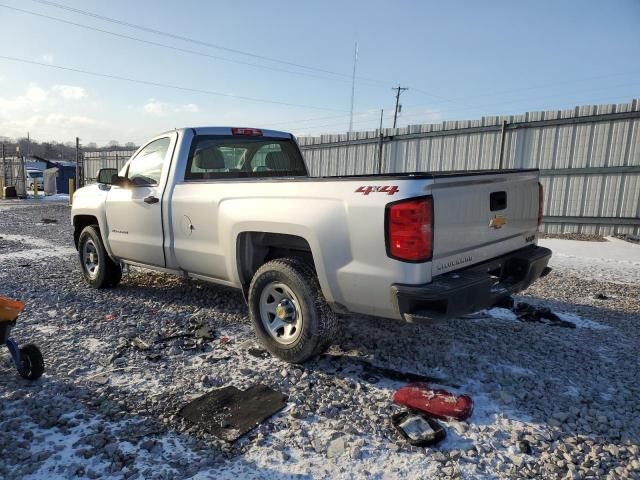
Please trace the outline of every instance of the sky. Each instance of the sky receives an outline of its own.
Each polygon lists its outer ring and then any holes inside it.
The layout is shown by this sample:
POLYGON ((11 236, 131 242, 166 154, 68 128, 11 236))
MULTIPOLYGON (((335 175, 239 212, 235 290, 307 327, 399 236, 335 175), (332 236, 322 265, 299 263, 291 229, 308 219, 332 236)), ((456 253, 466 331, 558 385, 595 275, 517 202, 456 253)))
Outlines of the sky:
POLYGON ((392 127, 395 97, 392 86, 408 87, 402 94, 398 126, 543 110, 572 108, 576 105, 628 102, 640 96, 640 0, 433 1, 429 0, 363 1, 254 1, 78 0, 0 0, 0 136, 14 137, 29 135, 36 140, 65 142, 80 137, 82 143, 139 142, 162 131, 183 126, 228 125, 269 128, 290 131, 300 136, 348 132, 355 44, 358 48, 354 102, 353 130, 377 129, 384 108, 383 127, 392 127))

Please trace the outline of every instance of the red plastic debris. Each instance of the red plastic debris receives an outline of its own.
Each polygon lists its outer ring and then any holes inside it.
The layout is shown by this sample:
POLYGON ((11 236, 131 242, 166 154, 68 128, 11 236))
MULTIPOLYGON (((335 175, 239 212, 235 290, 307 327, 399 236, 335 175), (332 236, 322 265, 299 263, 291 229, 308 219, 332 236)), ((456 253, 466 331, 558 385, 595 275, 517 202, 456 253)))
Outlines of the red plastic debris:
POLYGON ((393 398, 395 403, 417 410, 421 411, 432 417, 445 420, 450 419, 455 419, 461 421, 468 419, 471 415, 473 410, 473 399, 467 395, 463 395, 457 396, 443 389, 433 389, 424 383, 414 383, 401 388, 394 393, 393 398))
POLYGON ((220 338, 220 343, 221 345, 225 345, 230 342, 231 342, 231 338, 227 336, 224 336, 220 338))
POLYGON ((115 320, 116 316, 112 313, 105 316, 105 320, 110 321, 111 321, 115 320))

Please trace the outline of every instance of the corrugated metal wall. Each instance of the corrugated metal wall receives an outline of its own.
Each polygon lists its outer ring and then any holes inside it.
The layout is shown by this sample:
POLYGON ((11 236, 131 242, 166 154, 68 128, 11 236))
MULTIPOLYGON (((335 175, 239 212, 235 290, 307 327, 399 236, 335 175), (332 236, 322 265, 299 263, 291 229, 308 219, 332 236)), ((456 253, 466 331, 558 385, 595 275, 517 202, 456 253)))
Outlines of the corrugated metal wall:
POLYGON ((503 168, 541 168, 541 180, 545 188, 545 232, 574 232, 607 234, 620 233, 640 233, 640 100, 623 104, 583 106, 568 110, 536 112, 504 117, 490 117, 469 121, 447 121, 440 124, 417 125, 396 129, 384 129, 382 133, 382 161, 379 165, 380 135, 377 131, 298 138, 312 176, 326 176, 363 174, 399 172, 490 169, 499 167, 503 130, 504 134, 503 168))

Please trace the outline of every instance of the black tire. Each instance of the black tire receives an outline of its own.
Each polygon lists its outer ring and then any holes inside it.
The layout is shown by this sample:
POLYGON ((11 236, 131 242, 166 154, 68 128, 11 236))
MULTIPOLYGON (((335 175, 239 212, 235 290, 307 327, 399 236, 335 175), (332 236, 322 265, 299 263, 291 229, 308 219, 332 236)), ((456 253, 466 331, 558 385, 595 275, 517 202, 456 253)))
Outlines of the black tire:
POLYGON ((41 377, 45 369, 43 356, 38 348, 32 344, 28 344, 21 348, 20 347, 21 365, 17 367, 19 374, 24 378, 30 380, 35 380, 41 377))
POLYGON ((90 286, 97 289, 106 288, 111 288, 117 286, 122 277, 122 270, 119 264, 113 261, 106 252, 98 226, 91 225, 84 228, 79 236, 78 247, 80 266, 81 270, 86 281, 90 286), (83 259, 83 252, 86 245, 90 242, 95 248, 95 253, 97 256, 98 269, 94 272, 90 272, 83 259))
POLYGON ((248 295, 248 302, 252 323, 258 339, 269 352, 279 358, 290 363, 300 363, 320 354, 330 346, 336 329, 336 317, 324 298, 314 269, 302 260, 293 258, 283 258, 267 262, 261 266, 255 274, 250 285, 248 295), (301 315, 301 324, 299 336, 290 344, 283 344, 276 340, 268 330, 262 319, 260 306, 261 296, 264 290, 275 283, 286 285, 295 295, 301 315))

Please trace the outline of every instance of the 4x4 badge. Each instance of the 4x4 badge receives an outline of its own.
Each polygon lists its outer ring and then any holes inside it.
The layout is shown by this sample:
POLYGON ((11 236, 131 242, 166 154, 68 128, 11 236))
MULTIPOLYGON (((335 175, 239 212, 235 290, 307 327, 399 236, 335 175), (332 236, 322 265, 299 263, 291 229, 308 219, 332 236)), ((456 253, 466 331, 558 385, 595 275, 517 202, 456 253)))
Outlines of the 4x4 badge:
POLYGON ((354 191, 357 193, 361 193, 364 195, 368 195, 373 192, 387 193, 389 195, 393 195, 400 190, 397 185, 391 186, 361 186, 354 191))

